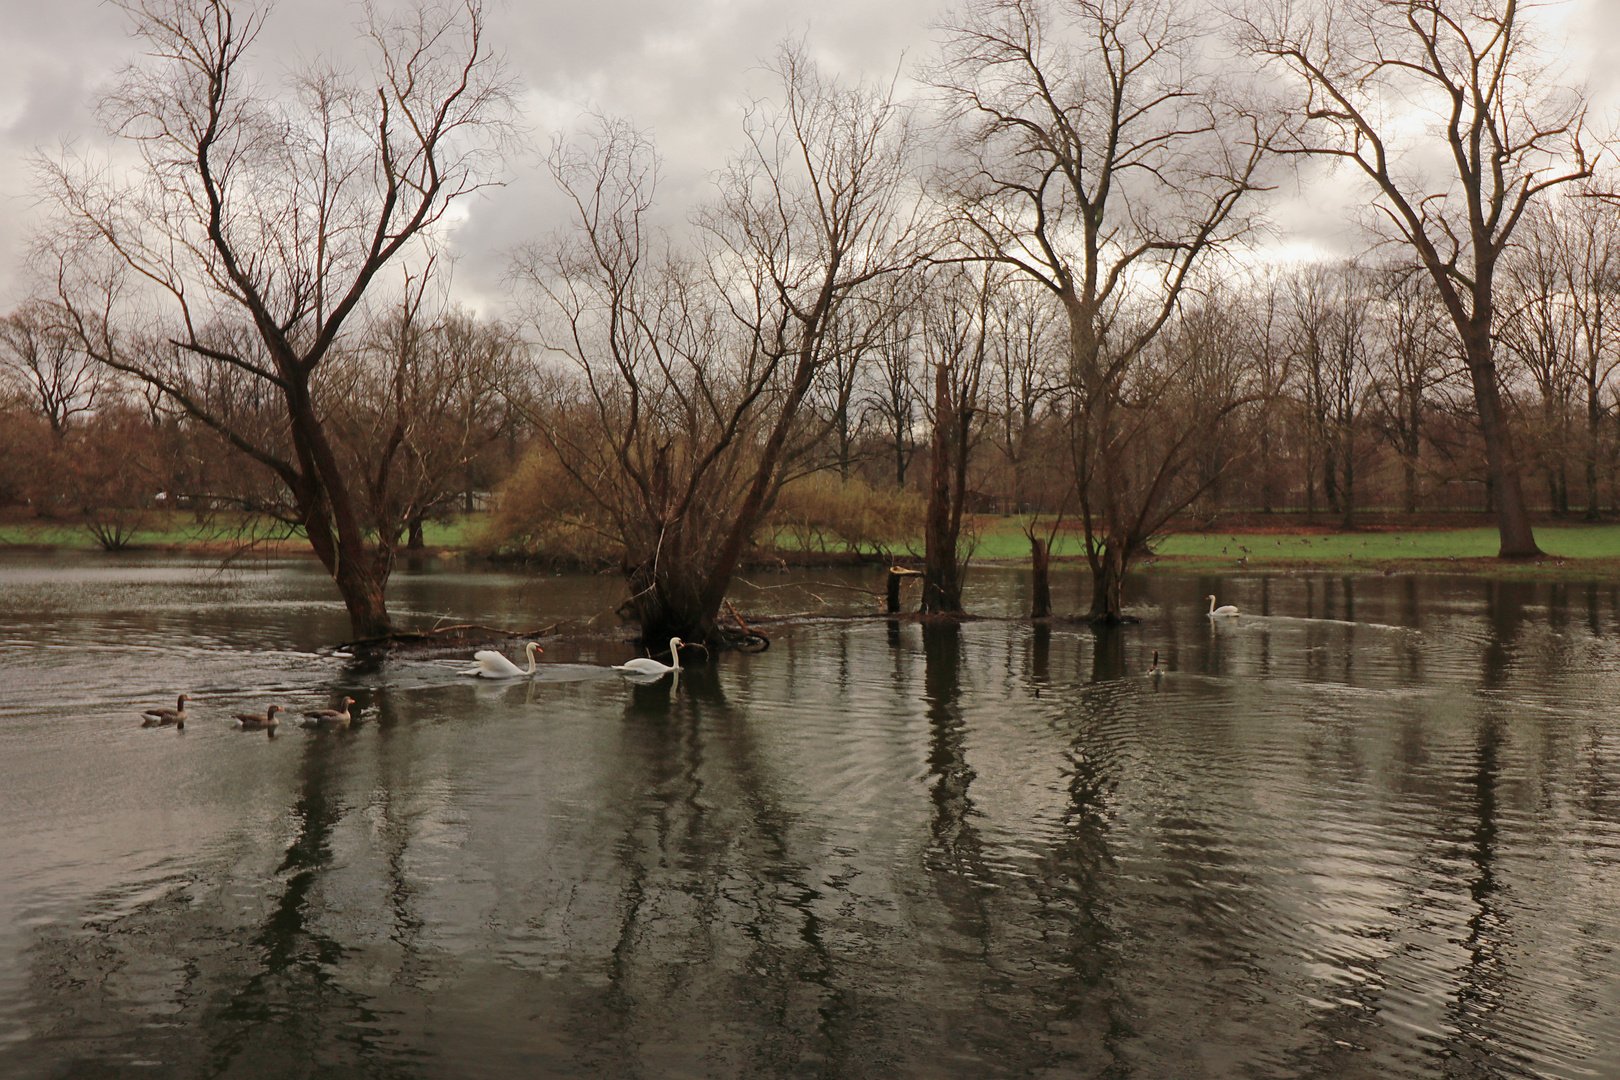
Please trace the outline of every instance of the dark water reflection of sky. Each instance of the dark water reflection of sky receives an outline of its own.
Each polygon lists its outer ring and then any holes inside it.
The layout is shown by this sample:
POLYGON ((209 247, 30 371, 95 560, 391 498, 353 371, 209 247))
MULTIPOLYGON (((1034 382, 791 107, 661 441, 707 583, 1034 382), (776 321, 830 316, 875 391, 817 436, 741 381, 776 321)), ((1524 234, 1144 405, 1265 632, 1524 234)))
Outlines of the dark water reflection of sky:
MULTIPOLYGON (((0 1077, 1620 1077, 1620 590, 1398 577, 1163 578, 1135 584, 1137 624, 1116 635, 996 618, 955 627, 830 617, 870 610, 878 577, 752 575, 734 596, 743 613, 823 615, 777 627, 773 649, 636 687, 604 669, 630 653, 607 637, 548 643, 540 678, 496 683, 457 676, 458 662, 420 658, 367 669, 321 651, 344 636, 343 610, 308 563, 280 562, 224 573, 186 558, 0 556, 0 1077), (226 722, 232 712, 327 704, 349 693, 365 718, 353 731, 242 734, 226 722), (137 713, 186 690, 195 698, 186 730, 140 729, 137 713), (1202 614, 1209 591, 1256 614, 1212 622, 1202 614)), ((617 602, 612 578, 522 576, 433 562, 395 582, 393 608, 413 620, 578 626, 617 602)), ((976 570, 968 606, 992 617, 1019 614, 1028 588, 1021 573, 976 570)), ((1057 584, 1059 608, 1077 608, 1083 583, 1067 574, 1057 584)))

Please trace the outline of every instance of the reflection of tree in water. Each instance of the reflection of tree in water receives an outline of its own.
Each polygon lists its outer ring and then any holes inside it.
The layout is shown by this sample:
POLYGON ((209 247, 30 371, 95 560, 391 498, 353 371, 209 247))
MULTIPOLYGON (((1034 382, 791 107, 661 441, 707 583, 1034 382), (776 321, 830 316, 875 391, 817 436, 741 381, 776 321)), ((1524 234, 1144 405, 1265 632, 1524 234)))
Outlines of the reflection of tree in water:
POLYGON ((118 920, 90 927, 89 939, 59 950, 42 946, 38 1012, 50 1015, 59 1039, 47 1049, 55 1062, 73 1061, 72 1074, 119 1075, 122 1065, 142 1058, 162 1062, 169 1075, 298 1077, 347 1075, 386 1078, 416 1074, 366 994, 341 985, 336 976, 347 955, 345 946, 319 927, 318 888, 332 861, 332 834, 347 810, 336 793, 342 774, 343 748, 329 737, 311 737, 305 749, 294 813, 298 828, 276 869, 263 920, 255 929, 220 924, 216 904, 196 893, 241 888, 226 875, 221 882, 193 884, 190 897, 176 891, 118 920), (132 1025, 130 1018, 155 1011, 157 1015, 132 1025), (168 987, 151 985, 167 975, 174 980, 168 987))
POLYGON ((1104 683, 1123 677, 1126 671, 1125 633, 1121 627, 1104 625, 1096 628, 1091 682, 1104 683))
POLYGON ((954 929, 985 948, 989 922, 981 893, 993 883, 984 859, 982 840, 972 820, 976 812, 969 790, 976 774, 966 760, 966 729, 957 702, 960 690, 961 626, 953 620, 928 620, 921 626, 925 658, 924 695, 930 738, 928 761, 934 810, 930 842, 924 857, 925 867, 932 872, 935 888, 951 915, 954 929))
MULTIPOLYGON (((1088 750, 1089 729, 1076 731, 1067 750, 1067 799, 1046 844, 1039 846, 1031 875, 998 874, 996 863, 1007 856, 981 834, 972 787, 978 775, 968 760, 969 729, 961 705, 963 644, 958 623, 924 623, 924 697, 930 737, 928 760, 933 810, 924 866, 949 917, 949 929, 965 941, 959 951, 977 956, 980 966, 969 970, 954 956, 945 974, 955 980, 974 970, 972 1017, 961 1016, 955 1036, 988 1049, 997 1065, 1022 1069, 1050 1067, 1066 1075, 1097 1076, 1116 1062, 1113 1041, 1128 1033, 1115 1016, 1115 996, 1109 975, 1111 934, 1102 916, 1099 880, 1108 868, 1106 803, 1118 778, 1088 750)), ((1123 634, 1113 630, 1099 632, 1092 669, 1111 680, 1124 665, 1123 634)), ((1009 674, 1016 674, 1017 655, 1008 655, 1009 674)), ((1016 696, 1005 703, 1014 710, 1025 703, 1016 696)), ((1029 845, 1036 834, 1025 834, 1018 844, 1029 845)))
POLYGON ((1053 1019, 1067 1026, 1048 1038, 1053 1050, 1082 1075, 1107 1077, 1109 1065, 1120 1066, 1119 1044, 1135 1034, 1123 1017, 1112 971, 1116 937, 1107 921, 1102 885, 1112 867, 1108 843, 1109 806, 1118 782, 1117 772, 1089 748, 1092 725, 1078 724, 1067 751, 1067 796, 1052 843, 1042 852, 1034 882, 1035 900, 1046 953, 1039 959, 1062 972, 1047 997, 1058 1006, 1053 1019))
POLYGON ((1050 682, 1050 664, 1051 630, 1050 625, 1043 621, 1034 623, 1031 634, 1030 669, 1034 692, 1037 697, 1050 682))
POLYGON ((1500 778, 1501 720, 1493 715, 1481 719, 1476 756, 1476 768, 1469 783, 1475 817, 1464 849, 1469 866, 1467 935, 1460 943, 1467 955, 1449 1012, 1453 1034, 1446 1056, 1460 1065, 1467 1064, 1481 1076, 1494 1073, 1504 1044, 1497 1029, 1496 1016, 1509 1001, 1505 993, 1512 974, 1503 954, 1510 937, 1506 906, 1499 902, 1497 875, 1497 789, 1500 778))
POLYGON ((307 1068, 343 1066, 369 1076, 401 1075, 399 1064, 377 1060, 378 1018, 360 994, 339 985, 332 976, 345 957, 345 946, 317 928, 312 895, 332 861, 331 837, 345 810, 334 792, 334 758, 339 750, 327 738, 310 739, 300 773, 300 794, 293 813, 299 828, 276 872, 283 887, 262 927, 250 941, 260 967, 226 1002, 209 1026, 213 1033, 212 1063, 216 1074, 236 1071, 239 1057, 298 1063, 307 1068))
POLYGON ((856 1053, 843 1030, 852 1004, 824 934, 825 875, 794 855, 796 816, 782 808, 760 766, 745 717, 727 701, 713 666, 686 669, 679 680, 633 687, 624 725, 643 777, 616 849, 620 870, 618 930, 608 963, 609 984, 596 1009, 578 1014, 576 1039, 592 1049, 588 1061, 605 1076, 660 1075, 678 1061, 703 1061, 705 1074, 842 1076, 856 1053))
MULTIPOLYGON (((1495 706, 1489 704, 1478 722, 1473 768, 1465 793, 1468 815, 1457 845, 1467 869, 1468 914, 1465 937, 1459 943, 1466 955, 1448 1012, 1452 1036, 1447 1041, 1445 1056, 1456 1064, 1457 1075, 1496 1075, 1504 1042, 1497 1028, 1500 1011, 1510 1002, 1505 993, 1513 975, 1505 956, 1511 940, 1508 905, 1502 903, 1497 875, 1498 807, 1504 720, 1495 706)), ((1492 689, 1503 688, 1510 680, 1510 664, 1523 630, 1525 605, 1533 600, 1533 586, 1525 582, 1488 582, 1486 615, 1493 632, 1482 657, 1482 686, 1492 689)))

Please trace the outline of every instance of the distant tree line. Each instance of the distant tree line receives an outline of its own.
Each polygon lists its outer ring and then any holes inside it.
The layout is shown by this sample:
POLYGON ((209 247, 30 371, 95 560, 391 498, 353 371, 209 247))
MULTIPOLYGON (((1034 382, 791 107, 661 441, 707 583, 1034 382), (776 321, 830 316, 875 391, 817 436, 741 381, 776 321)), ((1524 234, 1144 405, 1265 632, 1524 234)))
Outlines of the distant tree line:
POLYGON ((925 611, 958 612, 976 517, 1021 514, 1038 570, 1060 529, 1080 535, 1093 581, 1090 619, 1118 622, 1122 578, 1172 524, 1287 511, 1353 526, 1365 510, 1479 509, 1495 516, 1505 557, 1535 554, 1531 509, 1596 518, 1620 508, 1620 318, 1613 309, 1620 223, 1579 96, 1544 75, 1512 0, 1333 0, 1245 4, 1240 12, 1170 0, 971 0, 942 25, 924 99, 902 100, 894 84, 834 79, 792 41, 767 65, 776 89, 743 112, 741 146, 680 234, 655 226, 659 159, 649 137, 607 116, 555 138, 545 163, 574 214, 571 228, 523 246, 512 262, 510 306, 497 320, 446 302, 443 223, 449 208, 508 169, 517 129, 512 83, 488 49, 478 3, 429 1, 366 27, 370 66, 311 61, 269 93, 248 59, 264 12, 233 0, 155 0, 126 7, 148 51, 102 103, 102 114, 135 154, 118 168, 65 155, 42 163, 54 214, 36 246, 39 293, 0 323, 0 500, 43 516, 85 521, 111 547, 154 506, 236 509, 306 535, 345 599, 357 635, 390 631, 384 588, 399 548, 421 540, 423 522, 493 499, 491 543, 551 559, 616 562, 626 576, 627 608, 649 639, 727 640, 721 605, 741 559, 772 540, 891 553, 921 547, 925 611), (1359 253, 1286 262, 1262 256, 1264 213, 1295 162, 1339 162, 1366 180, 1368 219, 1359 253), (1377 106, 1395 97, 1409 103, 1399 124, 1377 106))

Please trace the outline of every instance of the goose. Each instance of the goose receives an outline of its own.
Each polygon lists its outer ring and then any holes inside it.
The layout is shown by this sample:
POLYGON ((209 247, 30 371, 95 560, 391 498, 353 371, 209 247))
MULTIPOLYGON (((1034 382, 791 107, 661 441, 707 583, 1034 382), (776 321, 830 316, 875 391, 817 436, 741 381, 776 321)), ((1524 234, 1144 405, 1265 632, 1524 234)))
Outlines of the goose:
POLYGON ((341 701, 340 707, 336 709, 329 708, 307 711, 302 714, 306 724, 348 725, 351 721, 350 706, 354 703, 355 699, 346 696, 341 701))
POLYGON ((152 708, 141 713, 143 720, 142 727, 150 727, 175 725, 183 728, 187 715, 187 703, 190 699, 187 694, 182 693, 178 697, 175 709, 161 708, 152 708))
POLYGON ((684 643, 679 637, 671 637, 669 644, 672 663, 667 665, 647 657, 635 658, 622 665, 613 665, 614 670, 630 674, 647 675, 659 675, 680 670, 679 649, 684 643))
POLYGON ((278 726, 279 722, 275 715, 279 711, 286 711, 282 706, 272 703, 264 714, 234 714, 233 718, 242 730, 251 730, 272 729, 278 726))
POLYGON ((524 648, 528 658, 528 669, 520 668, 501 653, 493 650, 482 650, 475 652, 476 667, 464 670, 459 674, 495 678, 507 678, 534 674, 536 669, 536 654, 543 653, 543 649, 536 643, 530 640, 524 648))
POLYGON ((1224 605, 1217 608, 1215 595, 1212 594, 1207 597, 1210 607, 1208 613, 1211 616, 1236 616, 1240 614, 1239 609, 1233 605, 1224 605))

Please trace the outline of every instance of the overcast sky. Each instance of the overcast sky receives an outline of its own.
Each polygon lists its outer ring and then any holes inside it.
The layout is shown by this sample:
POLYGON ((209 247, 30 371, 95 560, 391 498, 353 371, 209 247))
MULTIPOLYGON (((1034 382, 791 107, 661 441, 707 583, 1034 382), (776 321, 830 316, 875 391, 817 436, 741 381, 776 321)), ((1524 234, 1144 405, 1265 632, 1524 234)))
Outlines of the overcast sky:
MULTIPOLYGON (((576 123, 588 107, 627 117, 653 133, 667 164, 660 202, 678 211, 706 194, 707 177, 738 145, 741 108, 748 95, 768 88, 757 66, 784 37, 804 32, 823 67, 849 77, 907 72, 934 52, 931 25, 948 6, 938 0, 823 0, 817 4, 743 0, 569 0, 489 0, 488 22, 526 91, 526 118, 541 146, 548 132, 576 123)), ((27 288, 21 265, 31 216, 31 178, 25 161, 36 148, 99 138, 90 107, 96 94, 135 53, 123 11, 97 0, 0 0, 0 264, 0 311, 8 310, 27 288)), ((519 160, 506 187, 477 201, 454 238, 460 253, 457 292, 474 301, 494 290, 509 246, 544 233, 561 222, 549 180, 532 160, 519 160)), ((1556 8, 1570 41, 1568 60, 1573 72, 1587 72, 1597 105, 1610 110, 1620 83, 1620 0, 1569 0, 1556 8)), ((260 40, 260 54, 292 61, 348 38, 358 11, 340 0, 281 0, 260 40)), ((1276 223, 1310 244, 1330 243, 1342 220, 1332 199, 1316 197, 1279 207, 1276 223)))

